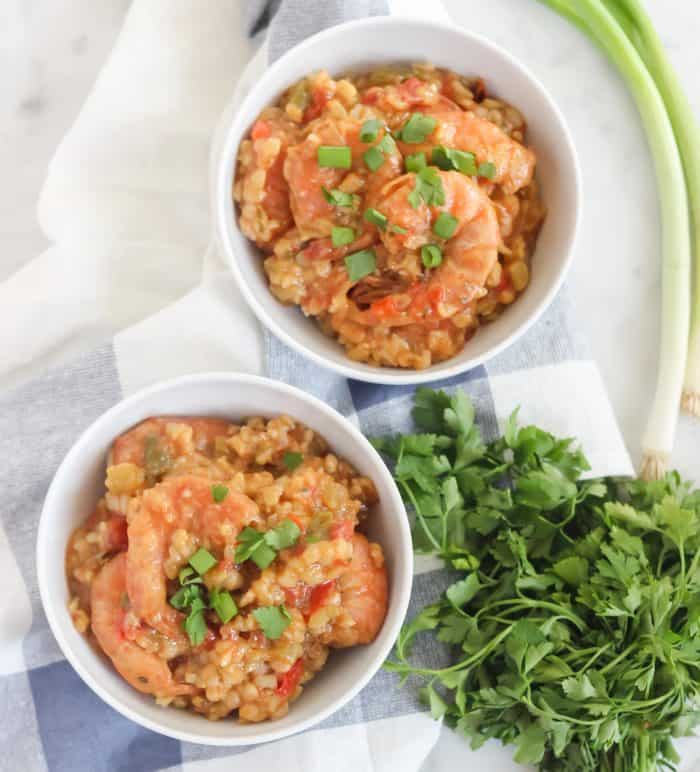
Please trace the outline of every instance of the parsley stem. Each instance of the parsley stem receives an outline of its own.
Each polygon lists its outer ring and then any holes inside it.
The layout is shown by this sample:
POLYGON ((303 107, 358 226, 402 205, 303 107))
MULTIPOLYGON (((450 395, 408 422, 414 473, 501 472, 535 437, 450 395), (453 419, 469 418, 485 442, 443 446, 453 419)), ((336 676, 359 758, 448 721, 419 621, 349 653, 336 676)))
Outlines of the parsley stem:
POLYGON ((415 511, 417 518, 430 542, 432 543, 438 553, 442 554, 443 550, 429 529, 419 508, 415 497, 410 487, 407 482, 403 480, 398 481, 408 496, 415 511))
POLYGON ((535 601, 531 599, 523 598, 519 599, 496 601, 484 607, 477 612, 475 619, 482 613, 495 606, 510 606, 511 608, 506 613, 518 610, 523 607, 528 608, 545 608, 554 611, 574 623, 577 628, 581 631, 585 628, 585 623, 576 615, 562 607, 547 601, 535 601))
POLYGON ((599 671, 601 674, 604 673, 619 662, 626 658, 630 652, 638 646, 638 641, 629 646, 620 654, 615 658, 608 663, 599 671))
POLYGON ((583 673, 590 668, 595 661, 606 651, 614 644, 610 642, 604 646, 597 650, 594 654, 584 665, 581 669, 579 673, 583 673))

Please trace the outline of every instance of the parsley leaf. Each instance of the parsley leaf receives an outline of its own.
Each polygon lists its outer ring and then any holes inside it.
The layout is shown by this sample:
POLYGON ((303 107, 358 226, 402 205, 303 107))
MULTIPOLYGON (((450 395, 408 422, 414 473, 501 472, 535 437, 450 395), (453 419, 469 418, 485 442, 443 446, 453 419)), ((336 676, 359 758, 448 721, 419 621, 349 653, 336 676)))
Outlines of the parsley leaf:
POLYGON ((265 635, 269 640, 278 640, 291 622, 291 616, 284 605, 275 606, 261 607, 253 610, 252 614, 257 621, 265 635))
POLYGON ((221 503, 225 500, 228 495, 229 491, 228 487, 221 484, 216 484, 211 486, 213 500, 217 503, 221 503))
POLYGON ((506 422, 503 436, 484 442, 472 402, 463 391, 417 388, 414 398, 415 433, 375 439, 372 443, 393 464, 393 474, 411 514, 414 550, 439 556, 452 572, 449 585, 400 630, 393 659, 384 666, 404 681, 413 675, 424 683, 419 695, 433 714, 470 739, 474 748, 493 738, 515 746, 515 760, 548 772, 674 768, 673 735, 689 731, 700 723, 700 525, 700 494, 674 472, 655 482, 612 478, 581 479, 589 464, 571 438, 560 439, 535 426, 518 426, 516 409, 506 422), (434 641, 426 647, 428 663, 411 649, 419 636, 428 636, 451 650, 448 659, 436 664, 434 641))
POLYGON ((285 466, 289 471, 293 471, 300 466, 303 461, 303 454, 296 452, 290 451, 286 451, 283 458, 283 462, 285 466))

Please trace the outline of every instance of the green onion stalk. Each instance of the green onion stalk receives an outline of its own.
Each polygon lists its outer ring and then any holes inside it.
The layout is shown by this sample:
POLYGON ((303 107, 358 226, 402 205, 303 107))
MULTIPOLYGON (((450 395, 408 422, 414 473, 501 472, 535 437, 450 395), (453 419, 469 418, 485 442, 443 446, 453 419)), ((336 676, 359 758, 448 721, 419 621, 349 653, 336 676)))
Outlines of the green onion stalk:
POLYGON ((695 283, 692 303, 690 339, 682 398, 682 407, 688 412, 700 418, 700 131, 692 109, 664 50, 663 45, 649 17, 639 0, 606 0, 606 5, 623 28, 650 72, 663 99, 673 128, 685 175, 690 210, 691 238, 695 270, 695 283))
POLYGON ((539 0, 575 24, 600 47, 622 75, 635 101, 644 125, 656 172, 661 210, 663 263, 662 268, 662 308, 660 353, 655 394, 643 439, 642 478, 657 479, 664 475, 673 446, 687 360, 690 320, 690 232, 688 199, 681 160, 672 125, 660 91, 634 45, 617 19, 625 17, 636 4, 635 0, 539 0))

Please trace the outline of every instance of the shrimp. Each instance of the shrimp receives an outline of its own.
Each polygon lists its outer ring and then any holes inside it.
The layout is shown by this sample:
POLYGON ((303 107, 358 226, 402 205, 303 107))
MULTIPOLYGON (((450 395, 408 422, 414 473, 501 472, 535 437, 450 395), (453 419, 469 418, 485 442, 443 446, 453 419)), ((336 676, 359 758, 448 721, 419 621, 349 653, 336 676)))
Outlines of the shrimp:
POLYGON ((283 174, 283 170, 288 146, 298 140, 299 128, 278 108, 269 108, 253 126, 250 140, 242 141, 238 159, 238 171, 233 193, 241 208, 240 221, 241 230, 261 248, 271 251, 274 240, 288 229, 292 223, 288 186, 283 174))
POLYGON ((355 215, 352 207, 334 206, 325 199, 324 188, 329 191, 340 188, 347 193, 354 193, 366 188, 364 192, 369 202, 373 191, 401 173, 402 163, 401 157, 396 150, 384 153, 384 163, 371 175, 362 157, 366 150, 382 141, 384 134, 382 129, 373 143, 364 143, 359 139, 361 124, 358 120, 340 119, 323 116, 309 124, 308 132, 304 141, 289 148, 284 166, 284 175, 289 186, 292 213, 297 228, 304 239, 326 237, 330 235, 333 225, 349 223, 355 215), (352 164, 350 169, 329 168, 318 166, 318 149, 320 145, 333 146, 349 146, 352 154, 352 164))
POLYGON ((105 564, 92 584, 91 597, 91 623, 93 632, 102 649, 111 660, 115 668, 128 683, 140 692, 170 697, 195 693, 195 687, 175 682, 167 662, 155 654, 147 651, 125 637, 124 630, 126 611, 123 607, 127 594, 127 554, 123 551, 105 564))
POLYGON ((131 463, 146 470, 152 482, 169 468, 174 458, 198 451, 210 456, 213 452, 216 438, 227 434, 230 425, 226 420, 211 418, 191 418, 178 416, 151 418, 147 419, 115 439, 109 454, 108 466, 124 463, 131 463))
POLYGON ((443 111, 460 111, 460 107, 453 101, 440 93, 438 84, 425 82, 413 75, 397 85, 392 84, 384 86, 369 87, 362 95, 361 100, 364 104, 369 105, 386 114, 398 113, 402 114, 409 109, 424 108, 439 109, 443 111))
POLYGON ((128 536, 129 540, 127 585, 134 612, 152 627, 186 647, 188 642, 181 629, 182 615, 167 603, 167 579, 164 568, 164 562, 168 556, 173 533, 180 528, 196 539, 198 545, 217 551, 222 555, 225 549, 234 545, 239 532, 244 526, 259 521, 258 506, 245 495, 230 489, 221 504, 214 501, 210 481, 200 477, 185 475, 170 478, 145 491, 139 499, 135 499, 129 515, 128 536))
POLYGON ((387 612, 388 596, 388 585, 383 553, 379 544, 369 542, 365 536, 356 532, 350 537, 353 548, 352 557, 348 567, 337 580, 337 586, 340 591, 342 608, 351 618, 351 625, 341 617, 334 621, 328 640, 330 646, 340 648, 369 643, 373 641, 381 628, 387 612))
POLYGON ((444 205, 430 207, 423 203, 413 209, 406 198, 415 185, 415 174, 408 173, 384 188, 386 195, 380 207, 390 221, 402 227, 407 233, 382 232, 381 237, 388 250, 415 249, 435 239, 431 230, 433 222, 442 211, 449 212, 457 221, 457 231, 444 245, 442 263, 425 278, 415 281, 407 288, 374 301, 365 311, 356 306, 350 308, 348 317, 359 324, 401 326, 418 322, 437 321, 451 317, 485 294, 483 286, 497 260, 500 232, 495 210, 486 193, 470 178, 457 172, 439 172, 445 197, 444 205))
POLYGON ((437 124, 427 141, 419 144, 398 143, 402 154, 423 152, 430 156, 433 148, 439 145, 473 153, 478 164, 490 162, 496 167, 492 182, 501 185, 505 193, 514 193, 526 186, 532 181, 536 160, 535 152, 511 138, 495 124, 468 112, 446 110, 440 105, 434 108, 429 106, 423 111, 436 119, 437 124))

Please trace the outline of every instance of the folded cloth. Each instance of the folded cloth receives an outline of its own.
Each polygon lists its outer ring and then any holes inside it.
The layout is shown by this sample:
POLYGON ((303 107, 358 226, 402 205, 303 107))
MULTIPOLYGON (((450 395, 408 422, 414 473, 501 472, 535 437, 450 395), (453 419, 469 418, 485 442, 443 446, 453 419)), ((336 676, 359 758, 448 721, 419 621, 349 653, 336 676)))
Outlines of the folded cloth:
MULTIPOLYGON (((276 743, 245 749, 210 748, 183 743, 149 732, 116 713, 90 691, 63 658, 49 630, 38 597, 34 559, 34 544, 40 508, 48 485, 65 452, 88 424, 122 397, 155 380, 189 372, 209 370, 265 371, 271 376, 317 394, 371 434, 408 430, 412 388, 379 386, 342 379, 303 360, 272 337, 262 336, 215 253, 211 250, 203 260, 207 272, 201 286, 154 315, 115 335, 111 342, 0 395, 0 489, 2 493, 0 548, 4 578, 4 599, 0 607, 0 724, 0 769, 81 772, 85 770, 235 770, 282 767, 290 772, 337 770, 448 770, 456 766, 515 770, 509 750, 490 743, 474 754, 464 741, 431 720, 419 707, 412 688, 400 688, 394 675, 381 671, 355 700, 313 730, 276 743)), ((521 404, 521 419, 581 440, 595 474, 630 474, 631 467, 597 370, 576 333, 569 300, 563 292, 545 315, 514 347, 477 369, 435 385, 446 389, 465 388, 474 399, 484 432, 491 437, 516 405, 521 404)), ((253 34, 272 18, 270 37, 260 56, 273 57, 321 26, 354 15, 387 10, 378 0, 360 3, 284 0, 280 3, 250 3, 249 20, 253 34)), ((108 67, 113 76, 129 64, 124 49, 143 43, 156 20, 180 31, 203 29, 201 3, 167 0, 155 16, 136 2, 108 67)), ((183 104, 220 73, 205 67, 188 69, 186 78, 175 68, 152 73, 165 92, 176 93, 183 104)), ((447 577, 428 562, 417 563, 412 599, 413 610, 434 598, 447 577)), ((104 209, 83 212, 87 232, 95 233, 105 214, 104 209)), ((187 120, 183 112, 181 124, 172 126, 173 143, 186 142, 187 120)), ((102 104, 106 78, 100 77, 89 102, 102 104)), ((119 233, 121 213, 132 224, 134 211, 114 212, 113 231, 119 233)), ((73 131, 88 133, 80 118, 73 131)), ((192 202, 202 207, 203 191, 192 202)), ((433 656, 426 647, 417 656, 433 656)))

